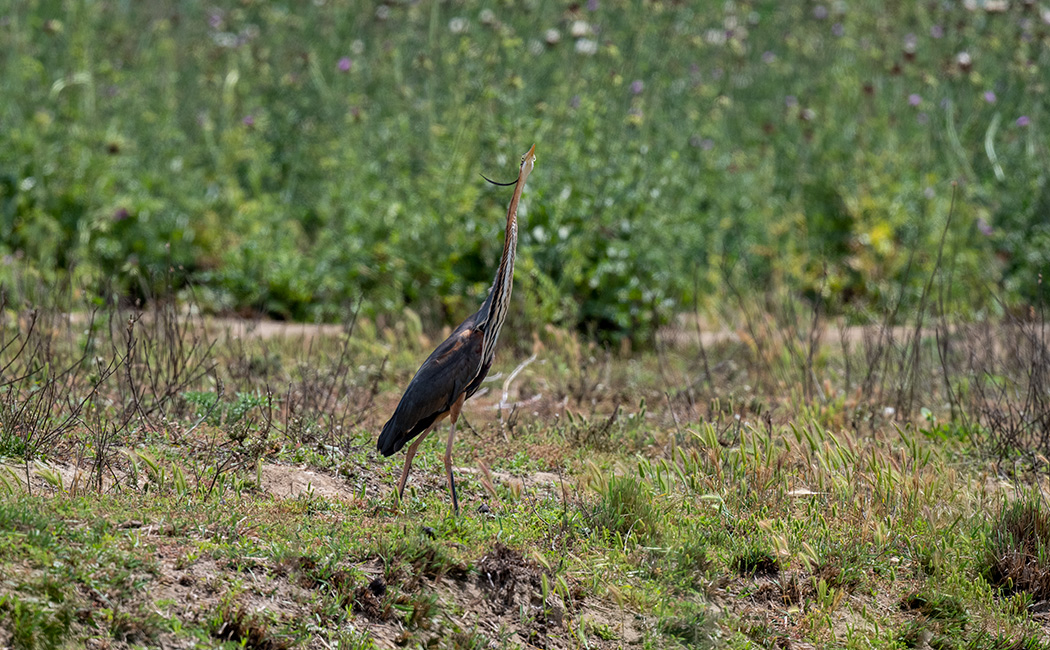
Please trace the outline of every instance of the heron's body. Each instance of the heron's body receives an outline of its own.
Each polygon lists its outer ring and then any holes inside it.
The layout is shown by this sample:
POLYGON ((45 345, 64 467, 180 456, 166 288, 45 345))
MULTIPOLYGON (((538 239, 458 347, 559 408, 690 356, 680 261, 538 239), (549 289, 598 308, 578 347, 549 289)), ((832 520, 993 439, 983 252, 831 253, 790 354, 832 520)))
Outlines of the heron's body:
POLYGON ((492 364, 500 329, 506 316, 512 289, 514 260, 517 240, 517 208, 524 185, 534 163, 534 146, 523 158, 507 217, 507 227, 500 265, 487 299, 477 312, 467 318, 432 352, 416 373, 378 439, 377 448, 385 456, 391 456, 415 438, 408 450, 398 490, 401 497, 418 446, 445 417, 450 417, 451 423, 445 458, 446 471, 454 507, 459 511, 451 469, 451 452, 456 422, 464 401, 476 393, 492 364))

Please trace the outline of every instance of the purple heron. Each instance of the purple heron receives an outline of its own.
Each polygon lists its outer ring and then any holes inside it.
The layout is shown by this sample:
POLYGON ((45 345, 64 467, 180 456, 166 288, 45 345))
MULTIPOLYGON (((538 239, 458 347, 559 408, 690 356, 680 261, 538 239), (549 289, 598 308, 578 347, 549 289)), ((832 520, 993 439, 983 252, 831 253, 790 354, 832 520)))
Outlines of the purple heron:
POLYGON ((398 486, 398 498, 402 497, 413 459, 420 444, 447 416, 451 423, 445 451, 444 462, 454 510, 458 515, 459 509, 452 469, 451 456, 457 421, 465 400, 476 393, 491 367, 499 334, 507 313, 512 288, 517 239, 517 209, 526 180, 535 165, 534 146, 522 157, 519 172, 508 209, 505 238, 501 260, 488 296, 477 312, 465 319, 424 361, 409 384, 393 414, 386 423, 378 439, 377 448, 384 456, 390 456, 414 439, 408 450, 398 486))

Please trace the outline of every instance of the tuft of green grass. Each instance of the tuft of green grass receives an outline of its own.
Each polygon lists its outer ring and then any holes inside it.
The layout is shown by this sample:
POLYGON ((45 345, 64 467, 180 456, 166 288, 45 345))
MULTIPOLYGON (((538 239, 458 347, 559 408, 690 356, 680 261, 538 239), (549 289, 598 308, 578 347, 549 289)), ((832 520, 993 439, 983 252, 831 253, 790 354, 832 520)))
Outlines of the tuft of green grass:
POLYGON ((742 576, 764 576, 775 577, 780 573, 780 563, 772 552, 763 548, 754 547, 748 549, 732 558, 730 568, 742 576))
POLYGON ((625 542, 632 539, 645 543, 657 541, 660 536, 660 513, 655 506, 651 488, 643 481, 633 476, 614 476, 603 486, 599 487, 600 497, 591 514, 591 519, 598 527, 618 536, 625 542))
POLYGON ((250 650, 286 650, 293 646, 289 640, 276 637, 269 631, 270 624, 262 614, 248 612, 242 604, 231 602, 224 602, 213 617, 210 624, 212 637, 221 641, 237 642, 238 647, 250 650))
POLYGON ((983 559, 982 573, 988 582, 1006 594, 1028 592, 1036 602, 1050 599, 1050 516, 1038 496, 1027 496, 1011 503, 1003 505, 992 524, 983 559))
POLYGON ((718 647, 715 621, 704 604, 690 601, 682 601, 666 608, 660 613, 657 627, 662 634, 689 648, 713 648, 718 647))
POLYGON ((22 598, 14 594, 6 594, 0 597, 0 617, 6 620, 10 637, 9 644, 15 650, 49 650, 60 647, 69 636, 74 617, 72 609, 66 604, 49 602, 45 600, 22 598))
POLYGON ((916 592, 905 597, 901 602, 902 610, 919 612, 930 618, 958 623, 960 625, 965 624, 968 619, 967 613, 959 598, 946 594, 931 592, 916 592))

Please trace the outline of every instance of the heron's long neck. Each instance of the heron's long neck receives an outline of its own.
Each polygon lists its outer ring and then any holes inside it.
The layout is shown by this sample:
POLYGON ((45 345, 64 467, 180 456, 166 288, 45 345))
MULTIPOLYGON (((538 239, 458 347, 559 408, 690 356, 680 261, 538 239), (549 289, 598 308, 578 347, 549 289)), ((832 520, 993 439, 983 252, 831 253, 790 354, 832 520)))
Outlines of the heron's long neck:
POLYGON ((517 241, 517 210, 525 179, 521 178, 516 185, 508 211, 504 246, 499 267, 487 301, 485 319, 487 323, 485 341, 485 359, 492 352, 501 327, 506 316, 513 285, 513 272, 517 241))

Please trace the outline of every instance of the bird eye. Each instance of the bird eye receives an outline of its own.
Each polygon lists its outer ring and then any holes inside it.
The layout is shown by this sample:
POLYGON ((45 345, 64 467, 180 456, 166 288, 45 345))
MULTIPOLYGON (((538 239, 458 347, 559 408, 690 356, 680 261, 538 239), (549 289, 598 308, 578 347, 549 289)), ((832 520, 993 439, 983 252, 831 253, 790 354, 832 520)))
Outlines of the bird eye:
POLYGON ((526 155, 522 155, 521 160, 521 164, 523 164, 524 163, 526 159, 526 155))

